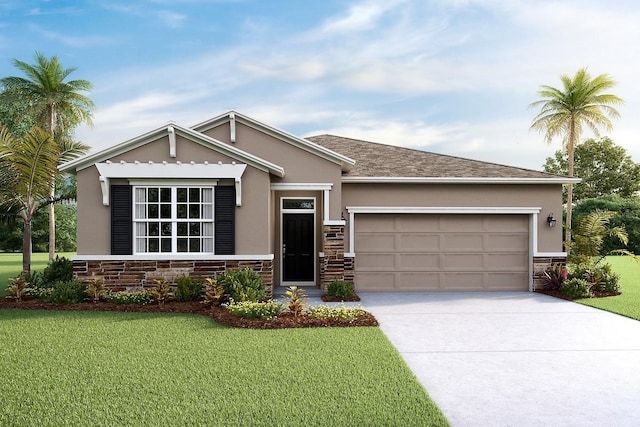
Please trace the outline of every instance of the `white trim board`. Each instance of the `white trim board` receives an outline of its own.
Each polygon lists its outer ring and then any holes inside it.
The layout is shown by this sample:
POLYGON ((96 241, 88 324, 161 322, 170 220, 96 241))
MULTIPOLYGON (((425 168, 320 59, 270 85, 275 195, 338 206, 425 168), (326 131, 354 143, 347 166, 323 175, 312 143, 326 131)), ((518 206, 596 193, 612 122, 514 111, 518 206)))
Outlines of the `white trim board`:
POLYGON ((402 207, 392 206, 388 207, 384 206, 346 206, 347 212, 356 214, 357 213, 414 213, 437 214, 443 213, 454 214, 537 214, 543 209, 540 207, 402 207))
POLYGON ((348 176, 342 178, 342 183, 428 183, 451 184, 563 184, 578 183, 582 181, 580 178, 560 177, 551 176, 548 178, 518 178, 488 177, 383 177, 368 177, 348 176))
POLYGON ((82 261, 173 261, 190 260, 233 261, 268 261, 274 259, 274 254, 259 254, 237 255, 217 255, 192 253, 184 254, 176 254, 161 253, 157 254, 121 255, 76 255, 72 257, 73 260, 82 261))
POLYGON ((272 183, 270 187, 271 191, 326 191, 331 190, 333 183, 272 183))

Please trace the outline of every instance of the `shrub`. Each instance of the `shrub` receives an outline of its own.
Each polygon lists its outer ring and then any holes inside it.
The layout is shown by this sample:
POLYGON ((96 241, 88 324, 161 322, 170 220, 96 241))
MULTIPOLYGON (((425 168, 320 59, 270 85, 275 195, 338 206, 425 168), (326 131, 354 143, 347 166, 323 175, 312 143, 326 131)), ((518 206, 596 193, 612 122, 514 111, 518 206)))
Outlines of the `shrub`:
POLYGON ((217 283, 216 279, 212 278, 206 278, 205 281, 206 282, 204 295, 204 299, 203 303, 212 305, 213 306, 219 306, 222 298, 224 294, 224 285, 217 283))
POLYGON ((342 303, 339 307, 332 307, 325 305, 313 306, 308 309, 308 315, 313 318, 326 319, 336 319, 334 318, 342 319, 351 323, 356 320, 360 316, 366 314, 366 311, 360 307, 347 307, 342 303))
POLYGON ((94 303, 98 303, 101 297, 102 297, 106 294, 106 290, 104 284, 104 282, 100 279, 94 279, 89 280, 87 284, 87 293, 94 303))
POLYGON ((575 278, 568 279, 564 281, 560 288, 561 292, 567 295, 580 298, 590 298, 592 295, 590 291, 592 284, 586 280, 581 278, 573 277, 575 278))
POLYGON ((143 291, 130 292, 124 291, 107 293, 106 300, 109 302, 119 304, 132 304, 145 305, 150 303, 154 301, 154 295, 150 291, 142 290, 143 291))
POLYGON ((245 301, 241 302, 231 302, 224 305, 229 312, 235 316, 248 319, 270 319, 275 317, 283 311, 283 304, 274 300, 269 300, 262 302, 245 301))
POLYGON ((303 290, 295 286, 291 286, 286 289, 285 295, 288 299, 287 306, 288 310, 295 316, 302 314, 304 307, 307 303, 306 296, 303 290))
POLYGON ((65 257, 56 256, 56 258, 48 264, 42 272, 41 283, 42 286, 47 287, 51 286, 54 282, 67 282, 73 280, 73 264, 71 260, 65 257))
POLYGON ((353 283, 348 282, 344 281, 336 280, 329 284, 327 291, 327 295, 333 297, 341 299, 345 299, 351 297, 355 295, 354 287, 353 283))
POLYGON ((74 303, 78 303, 82 302, 87 298, 86 285, 78 280, 70 280, 68 281, 58 281, 53 283, 51 292, 42 297, 47 301, 55 304, 74 303))
POLYGON ((182 302, 189 301, 197 301, 202 299, 202 294, 203 284, 201 280, 195 280, 191 277, 182 275, 176 279, 176 284, 175 299, 182 302))
POLYGON ((224 288, 224 299, 228 301, 232 300, 236 302, 252 301, 254 302, 263 301, 267 295, 261 278, 256 272, 249 268, 241 270, 230 269, 220 275, 217 280, 224 288))
POLYGON ((562 264, 556 263, 549 267, 544 271, 544 281, 543 285, 544 289, 556 291, 560 290, 562 283, 567 279, 568 275, 568 271, 566 267, 562 264))
POLYGON ((160 305, 164 305, 164 302, 170 299, 173 295, 170 284, 164 279, 154 279, 155 286, 149 290, 155 299, 160 305))
POLYGON ((591 262, 575 265, 572 276, 575 277, 585 279, 591 284, 591 292, 615 293, 619 292, 619 276, 613 272, 610 264, 605 263, 601 264, 591 262))
POLYGON ((26 292, 28 288, 29 284, 22 275, 17 277, 12 279, 11 278, 11 282, 6 289, 10 296, 17 300, 19 302, 21 302, 22 297, 26 292))

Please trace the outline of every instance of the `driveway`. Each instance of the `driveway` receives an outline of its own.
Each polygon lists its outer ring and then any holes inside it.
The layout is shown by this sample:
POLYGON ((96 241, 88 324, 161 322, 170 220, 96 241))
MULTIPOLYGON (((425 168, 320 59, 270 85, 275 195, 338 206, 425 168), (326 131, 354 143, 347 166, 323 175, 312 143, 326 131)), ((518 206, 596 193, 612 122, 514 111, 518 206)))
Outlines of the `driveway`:
POLYGON ((453 426, 637 426, 640 422, 640 322, 603 311, 536 293, 499 292, 494 293, 360 293, 362 305, 377 317, 382 329, 453 426))

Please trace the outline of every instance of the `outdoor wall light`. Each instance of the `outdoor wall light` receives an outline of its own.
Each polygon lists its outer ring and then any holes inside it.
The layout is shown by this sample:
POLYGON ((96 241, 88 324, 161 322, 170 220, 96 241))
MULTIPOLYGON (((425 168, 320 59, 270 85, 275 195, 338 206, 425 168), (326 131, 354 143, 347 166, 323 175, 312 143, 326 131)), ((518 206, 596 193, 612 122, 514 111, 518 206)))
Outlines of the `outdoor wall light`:
POLYGON ((555 227, 557 221, 554 217, 554 214, 552 213, 550 213, 547 218, 547 222, 549 227, 555 227))
POLYGON ((341 220, 344 221, 345 221, 345 226, 348 222, 347 217, 346 219, 344 213, 341 213, 341 220))

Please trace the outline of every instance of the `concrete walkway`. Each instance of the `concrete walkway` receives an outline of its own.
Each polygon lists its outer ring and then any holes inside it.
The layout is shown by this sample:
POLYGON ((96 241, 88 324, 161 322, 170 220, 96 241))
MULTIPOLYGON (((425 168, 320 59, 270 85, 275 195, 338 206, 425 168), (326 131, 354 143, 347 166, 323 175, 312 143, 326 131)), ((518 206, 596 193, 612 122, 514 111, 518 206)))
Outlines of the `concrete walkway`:
POLYGON ((510 293, 360 293, 363 306, 377 317, 382 329, 453 426, 640 426, 640 322, 593 308, 535 293, 510 293))

